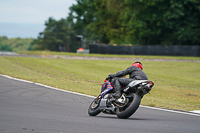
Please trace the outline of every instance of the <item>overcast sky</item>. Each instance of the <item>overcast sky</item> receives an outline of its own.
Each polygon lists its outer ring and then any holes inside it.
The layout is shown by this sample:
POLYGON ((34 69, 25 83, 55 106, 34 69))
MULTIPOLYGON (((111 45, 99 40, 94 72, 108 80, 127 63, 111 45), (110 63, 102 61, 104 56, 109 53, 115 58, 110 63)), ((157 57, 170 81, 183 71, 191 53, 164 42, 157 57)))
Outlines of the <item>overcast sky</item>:
MULTIPOLYGON (((44 28, 44 24, 46 20, 47 21, 49 17, 53 17, 54 19, 59 20, 62 18, 66 18, 68 15, 69 11, 69 7, 76 3, 76 0, 0 0, 0 36, 4 35, 10 37, 25 37, 26 33, 28 37, 33 35, 29 32, 35 32, 39 33, 44 28), (23 34, 23 36, 22 33, 15 33, 22 28, 22 24, 25 24, 26 29, 22 29, 23 34)), ((37 37, 36 33, 34 33, 33 37, 37 37)))

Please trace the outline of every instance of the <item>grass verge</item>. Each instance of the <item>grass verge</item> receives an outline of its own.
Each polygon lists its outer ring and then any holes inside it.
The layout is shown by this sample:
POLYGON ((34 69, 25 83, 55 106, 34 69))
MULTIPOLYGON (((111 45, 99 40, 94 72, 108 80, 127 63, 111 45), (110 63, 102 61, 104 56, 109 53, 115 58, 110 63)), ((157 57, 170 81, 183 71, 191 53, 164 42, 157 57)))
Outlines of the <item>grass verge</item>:
MULTIPOLYGON (((108 74, 112 73, 116 73, 117 71, 124 70, 133 62, 131 61, 123 60, 78 60, 57 58, 57 59, 44 58, 22 57, 0 57, 0 74, 9 75, 14 77, 44 84, 62 89, 68 90, 90 95, 97 96, 100 92, 101 85, 108 74)), ((153 81, 155 85, 151 92, 151 94, 147 94, 142 100, 142 105, 184 110, 188 111, 193 110, 199 110, 200 108, 200 62, 161 62, 143 61, 144 68, 144 72, 148 75, 149 79, 153 81)))

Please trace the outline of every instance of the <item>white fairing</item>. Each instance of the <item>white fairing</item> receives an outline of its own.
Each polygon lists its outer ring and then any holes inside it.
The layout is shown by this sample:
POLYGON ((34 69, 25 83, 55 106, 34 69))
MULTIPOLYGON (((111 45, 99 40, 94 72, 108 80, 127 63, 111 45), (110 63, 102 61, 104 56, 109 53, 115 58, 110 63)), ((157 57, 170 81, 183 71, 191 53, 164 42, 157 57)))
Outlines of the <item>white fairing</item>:
POLYGON ((141 83, 146 82, 151 80, 135 80, 133 81, 128 84, 128 87, 133 87, 141 83))

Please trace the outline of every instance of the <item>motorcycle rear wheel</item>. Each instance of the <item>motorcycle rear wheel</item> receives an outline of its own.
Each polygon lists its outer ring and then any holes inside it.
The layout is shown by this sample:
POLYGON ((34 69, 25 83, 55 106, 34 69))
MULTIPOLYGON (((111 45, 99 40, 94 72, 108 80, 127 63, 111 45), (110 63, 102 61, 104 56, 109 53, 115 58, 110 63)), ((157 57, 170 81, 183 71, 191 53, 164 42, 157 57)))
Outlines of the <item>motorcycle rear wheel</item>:
POLYGON ((141 101, 141 97, 139 95, 135 94, 131 94, 130 96, 132 97, 132 101, 131 99, 130 101, 126 106, 122 108, 118 107, 116 110, 116 114, 118 118, 125 119, 129 118, 132 114, 134 114, 136 110, 137 110, 139 106, 141 101))
POLYGON ((96 101, 98 100, 96 98, 90 105, 88 109, 88 113, 90 116, 94 116, 98 115, 101 111, 100 112, 99 106, 100 100, 96 101))

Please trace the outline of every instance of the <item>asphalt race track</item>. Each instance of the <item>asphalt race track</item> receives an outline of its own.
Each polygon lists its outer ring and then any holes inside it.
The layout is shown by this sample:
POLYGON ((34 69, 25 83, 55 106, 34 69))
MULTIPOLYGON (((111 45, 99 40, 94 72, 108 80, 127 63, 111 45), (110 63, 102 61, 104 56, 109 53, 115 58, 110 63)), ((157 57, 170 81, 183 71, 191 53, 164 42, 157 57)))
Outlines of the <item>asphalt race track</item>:
POLYGON ((87 114, 87 109, 94 98, 69 93, 47 88, 37 85, 33 83, 27 83, 10 79, 0 76, 0 133, 200 133, 200 115, 193 115, 178 113, 146 108, 147 107, 140 107, 134 115, 128 119, 118 119, 115 115, 111 115, 101 114, 95 117, 92 117, 87 114))

